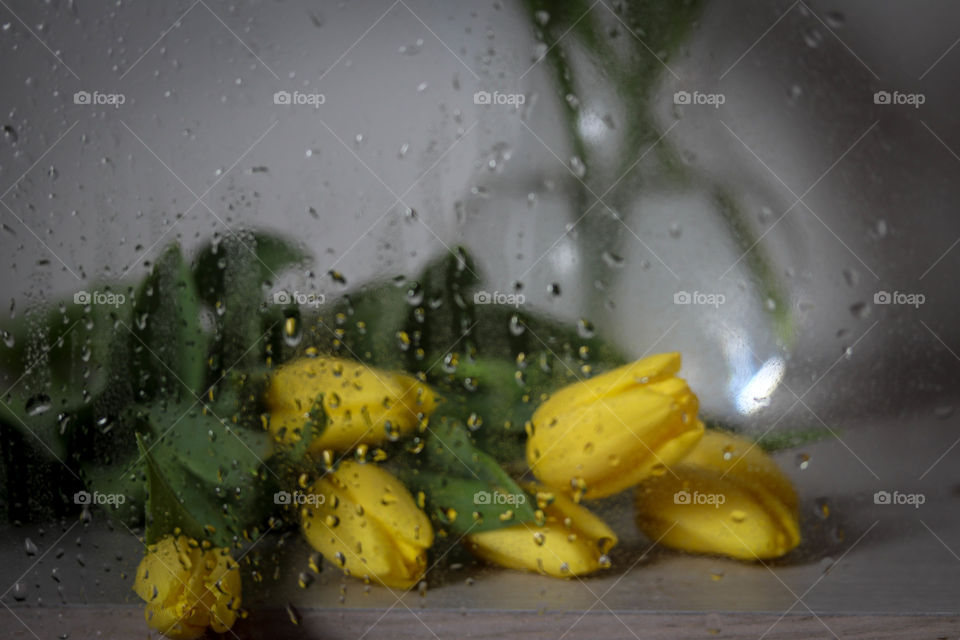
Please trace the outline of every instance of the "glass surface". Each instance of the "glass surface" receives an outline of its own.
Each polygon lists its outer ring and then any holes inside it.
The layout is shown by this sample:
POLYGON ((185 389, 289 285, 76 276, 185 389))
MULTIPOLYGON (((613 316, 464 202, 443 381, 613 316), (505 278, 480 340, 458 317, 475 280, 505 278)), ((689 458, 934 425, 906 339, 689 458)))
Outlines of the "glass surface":
MULTIPOLYGON (((577 352, 582 343, 613 345, 625 361, 676 350, 705 422, 764 440, 800 495, 801 546, 783 558, 759 563, 685 554, 654 545, 636 529, 631 492, 588 503, 620 536, 610 568, 590 577, 563 580, 487 566, 454 545, 409 593, 344 577, 334 563, 315 575, 308 567, 311 549, 294 524, 259 529, 240 549, 245 609, 331 607, 390 608, 400 596, 409 607, 542 610, 641 610, 957 613, 960 561, 957 390, 960 379, 960 326, 952 282, 958 268, 958 158, 956 9, 932 3, 636 3, 436 2, 276 4, 203 2, 192 3, 11 2, 0 10, 4 118, 0 152, 0 251, 5 258, 3 335, 2 506, 0 581, 5 606, 141 603, 131 589, 143 549, 143 525, 117 524, 104 506, 77 505, 74 493, 90 487, 88 462, 120 464, 137 448, 121 417, 126 400, 100 377, 120 357, 109 345, 133 343, 143 316, 119 322, 99 286, 130 299, 173 242, 191 265, 212 245, 241 253, 263 233, 289 239, 308 257, 257 281, 253 307, 202 310, 203 330, 230 316, 275 317, 273 365, 303 355, 308 345, 391 368, 441 373, 450 354, 492 354, 513 368, 519 352, 571 353, 568 382, 611 367, 598 352, 577 352), (384 285, 376 318, 402 333, 414 309, 446 295, 442 327, 425 330, 426 357, 397 341, 375 354, 336 351, 337 305, 384 285), (459 265, 467 307, 478 291, 508 303, 494 324, 465 325, 452 309, 453 266, 429 283, 421 274, 438 260, 459 265), (68 359, 95 393, 61 385, 58 337, 90 322, 111 324, 115 341, 70 341, 68 359), (82 406, 39 434, 15 415, 53 416, 66 395, 82 406), (48 444, 83 420, 94 426, 90 440, 58 447, 48 444), (299 311, 284 315, 272 295, 292 291, 299 311), (101 291, 91 306, 76 294, 101 291)), ((136 357, 127 364, 135 395, 158 393, 183 383, 172 370, 143 379, 136 357)), ((484 444, 501 457, 523 438, 493 435, 484 444)), ((521 455, 502 464, 516 478, 531 479, 521 455)))

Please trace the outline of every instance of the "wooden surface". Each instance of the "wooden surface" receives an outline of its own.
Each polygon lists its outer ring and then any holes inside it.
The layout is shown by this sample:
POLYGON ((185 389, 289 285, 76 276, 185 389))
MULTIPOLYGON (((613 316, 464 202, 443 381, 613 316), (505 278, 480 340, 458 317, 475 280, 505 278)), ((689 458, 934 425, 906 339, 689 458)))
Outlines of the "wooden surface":
MULTIPOLYGON (((472 638, 476 639, 519 638, 551 640, 584 638, 664 640, 730 638, 810 639, 815 638, 923 639, 956 638, 960 632, 960 616, 844 615, 786 615, 739 613, 590 612, 585 614, 568 612, 534 612, 405 610, 312 609, 299 612, 300 623, 294 626, 285 610, 260 611, 235 626, 233 634, 223 636, 243 640, 266 637, 287 639, 336 640, 358 640, 362 638, 472 638)), ((159 634, 148 632, 139 607, 119 606, 115 607, 20 607, 0 610, 0 626, 3 638, 26 639, 67 637, 71 640, 100 639, 160 638, 159 634)))

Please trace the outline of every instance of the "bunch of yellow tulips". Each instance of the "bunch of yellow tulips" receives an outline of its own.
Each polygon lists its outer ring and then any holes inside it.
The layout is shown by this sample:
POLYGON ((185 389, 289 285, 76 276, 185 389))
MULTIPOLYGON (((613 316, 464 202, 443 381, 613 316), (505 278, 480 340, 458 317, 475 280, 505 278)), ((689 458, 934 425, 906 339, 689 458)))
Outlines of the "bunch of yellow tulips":
MULTIPOLYGON (((634 489, 637 526, 652 542, 682 550, 752 560, 781 557, 799 544, 798 500, 790 481, 754 443, 724 432, 706 430, 698 415, 698 399, 678 373, 682 362, 678 353, 651 356, 556 391, 538 407, 528 427, 527 462, 538 483, 526 485, 543 516, 537 523, 516 525, 465 535, 463 542, 474 555, 498 565, 560 577, 582 576, 610 566, 609 551, 618 541, 614 531, 581 503, 634 489)), ((427 551, 434 542, 434 531, 422 505, 396 477, 374 463, 341 462, 307 488, 317 498, 300 509, 301 528, 310 545, 347 573, 402 590, 416 585, 427 571, 427 551)), ((430 387, 410 375, 383 371, 338 358, 305 358, 281 367, 273 377, 265 398, 270 409, 269 429, 277 442, 287 446, 301 441, 319 404, 327 420, 323 430, 309 442, 309 452, 340 451, 400 438, 415 431, 438 403, 430 387)), ((150 550, 138 571, 135 589, 148 603, 148 623, 173 638, 193 638, 209 625, 217 632, 231 626, 240 600, 239 575, 226 550, 205 550, 187 539, 169 537, 150 550)))

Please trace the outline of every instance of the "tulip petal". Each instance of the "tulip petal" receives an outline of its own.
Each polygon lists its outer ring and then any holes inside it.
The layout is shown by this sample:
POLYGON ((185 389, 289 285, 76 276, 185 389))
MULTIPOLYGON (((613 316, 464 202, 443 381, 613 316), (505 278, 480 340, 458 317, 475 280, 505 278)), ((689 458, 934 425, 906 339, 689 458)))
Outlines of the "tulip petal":
POLYGON ((681 355, 674 353, 655 354, 576 384, 569 385, 553 393, 541 407, 548 413, 561 413, 576 405, 589 404, 600 398, 604 398, 622 393, 635 387, 659 381, 675 375, 681 367, 681 355))
MULTIPOLYGON (((552 502, 544 506, 545 518, 544 526, 522 524, 465 536, 465 545, 477 557, 508 568, 537 572, 561 578, 585 575, 604 567, 601 558, 617 541, 616 534, 598 517, 561 494, 555 494, 552 502)), ((538 492, 538 487, 530 487, 531 492, 538 492)))
POLYGON ((663 476, 645 481, 637 490, 637 524, 648 537, 668 546, 692 552, 721 554, 747 560, 781 557, 800 543, 796 494, 790 482, 768 456, 747 440, 724 433, 709 430, 690 454, 663 476))
POLYGON ((270 431, 282 441, 292 443, 299 441, 299 432, 307 423, 318 397, 323 394, 322 405, 327 421, 325 429, 311 442, 310 451, 318 452, 324 449, 347 450, 361 443, 374 444, 411 432, 419 422, 418 414, 429 414, 437 403, 430 388, 412 376, 379 370, 354 361, 337 358, 304 358, 280 367, 273 376, 265 398, 271 412, 270 431))
POLYGON ((538 479, 549 486, 562 487, 585 485, 584 498, 594 498, 608 496, 635 485, 659 468, 675 463, 695 445, 703 431, 702 423, 696 420, 697 401, 683 380, 673 378, 575 407, 557 419, 543 423, 540 408, 534 416, 534 431, 527 443, 528 463, 538 479))
POLYGON ((344 461, 336 471, 321 478, 314 483, 311 491, 324 497, 323 501, 301 509, 303 532, 311 546, 349 573, 359 577, 366 576, 389 587, 408 588, 414 585, 426 569, 426 550, 433 542, 433 532, 428 518, 418 507, 410 494, 396 478, 374 465, 344 461))

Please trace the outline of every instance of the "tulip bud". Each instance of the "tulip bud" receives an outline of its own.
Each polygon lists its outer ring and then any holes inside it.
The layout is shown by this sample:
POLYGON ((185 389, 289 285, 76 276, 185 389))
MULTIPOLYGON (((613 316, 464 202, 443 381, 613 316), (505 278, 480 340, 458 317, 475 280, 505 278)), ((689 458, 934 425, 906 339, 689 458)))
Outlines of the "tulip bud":
POLYGON ((150 547, 138 566, 133 589, 146 602, 145 615, 148 625, 169 638, 176 640, 189 640, 200 637, 208 626, 217 633, 226 633, 234 624, 241 601, 241 580, 238 566, 226 548, 203 548, 197 542, 182 535, 178 537, 169 535, 150 547))
POLYGON ((697 553, 720 554, 747 560, 774 558, 784 555, 799 544, 798 499, 792 484, 768 455, 750 441, 720 431, 707 431, 693 451, 664 475, 647 480, 638 488, 636 496, 638 526, 647 537, 669 547, 697 553))
POLYGON ((302 531, 311 546, 350 575, 369 578, 389 587, 408 588, 416 584, 426 569, 426 550, 433 544, 433 530, 426 514, 418 508, 414 499, 398 479, 375 465, 343 460, 337 470, 326 474, 316 481, 309 490, 314 498, 301 511, 302 531))
POLYGON ((532 486, 530 492, 536 492, 544 514, 543 526, 522 524, 473 534, 465 536, 466 547, 476 556, 489 562, 513 569, 532 571, 556 577, 568 577, 585 575, 610 566, 606 553, 617 543, 617 536, 601 519, 563 494, 547 492, 532 486))
POLYGON ((323 357, 300 359, 279 368, 273 376, 265 398, 270 411, 269 430, 279 442, 289 445, 299 442, 317 417, 317 410, 322 407, 324 416, 320 416, 322 431, 310 442, 310 451, 314 454, 326 449, 345 451, 359 444, 377 444, 387 440, 395 440, 415 430, 422 415, 427 415, 434 409, 436 402, 434 395, 428 387, 412 376, 384 371, 350 360, 323 357))
POLYGON ((681 365, 681 356, 675 352, 651 356, 588 380, 569 385, 554 393, 534 413, 531 432, 527 442, 527 460, 536 477, 550 487, 574 489, 576 497, 597 498, 611 495, 636 485, 650 475, 661 472, 687 454, 701 437, 704 427, 697 417, 698 401, 683 379, 675 377, 681 365))

